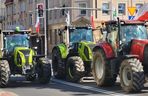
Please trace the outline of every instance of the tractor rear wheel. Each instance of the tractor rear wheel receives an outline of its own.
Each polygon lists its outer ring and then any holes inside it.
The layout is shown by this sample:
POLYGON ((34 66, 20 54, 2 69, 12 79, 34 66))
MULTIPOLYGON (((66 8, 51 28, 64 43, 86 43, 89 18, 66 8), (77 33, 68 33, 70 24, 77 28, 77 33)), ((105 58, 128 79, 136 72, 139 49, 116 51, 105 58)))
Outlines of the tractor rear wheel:
POLYGON ((111 86, 115 84, 116 79, 117 75, 111 76, 111 67, 110 69, 109 65, 110 67, 109 62, 106 58, 104 51, 102 49, 98 49, 94 52, 93 56, 94 56, 92 68, 93 75, 96 82, 98 86, 111 86))
POLYGON ((7 83, 8 84, 10 72, 10 69, 8 61, 4 60, 0 61, 0 87, 6 87, 7 83))
POLYGON ((120 77, 120 80, 121 86, 123 89, 124 90, 127 92, 140 92, 144 86, 144 82, 145 80, 143 68, 142 63, 136 58, 132 58, 128 59, 123 60, 122 64, 121 62, 120 72, 119 70, 120 77))
POLYGON ((38 67, 38 78, 40 83, 45 84, 49 83, 51 76, 51 66, 48 59, 44 58, 40 58, 39 60, 38 67))
POLYGON ((64 72, 65 71, 61 70, 60 65, 61 62, 62 64, 62 60, 60 51, 58 49, 54 49, 52 53, 52 61, 53 73, 55 77, 59 79, 63 79, 65 76, 64 72))
POLYGON ((85 68, 84 69, 84 64, 81 58, 77 56, 72 56, 74 57, 69 57, 67 61, 66 67, 66 71, 67 75, 66 73, 66 79, 71 82, 79 82, 82 77, 83 77, 85 68))

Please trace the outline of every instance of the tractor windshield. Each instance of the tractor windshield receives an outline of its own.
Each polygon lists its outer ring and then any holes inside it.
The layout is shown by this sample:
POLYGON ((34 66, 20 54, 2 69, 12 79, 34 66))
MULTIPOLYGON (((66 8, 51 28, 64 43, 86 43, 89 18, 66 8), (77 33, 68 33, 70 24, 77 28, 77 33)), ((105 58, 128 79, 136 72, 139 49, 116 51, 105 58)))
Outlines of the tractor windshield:
POLYGON ((70 43, 72 43, 82 41, 93 41, 93 33, 91 27, 90 29, 88 28, 77 28, 75 29, 70 29, 70 35, 69 33, 70 37, 70 43))
POLYGON ((144 25, 123 25, 125 26, 121 26, 121 37, 123 41, 124 42, 128 42, 132 40, 133 39, 147 39, 147 31, 144 25))
POLYGON ((4 38, 5 40, 5 48, 9 51, 7 52, 11 52, 14 48, 16 46, 22 46, 29 47, 29 42, 27 38, 28 37, 26 33, 25 35, 23 34, 17 34, 13 35, 9 35, 4 38))

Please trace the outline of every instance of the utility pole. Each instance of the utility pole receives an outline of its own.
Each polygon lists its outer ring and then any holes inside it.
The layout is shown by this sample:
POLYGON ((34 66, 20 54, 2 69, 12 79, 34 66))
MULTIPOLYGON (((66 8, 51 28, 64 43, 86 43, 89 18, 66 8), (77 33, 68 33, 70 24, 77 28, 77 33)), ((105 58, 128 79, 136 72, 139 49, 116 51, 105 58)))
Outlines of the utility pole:
MULTIPOLYGON (((48 24, 47 23, 48 20, 46 20, 47 17, 46 17, 48 14, 46 14, 47 10, 44 11, 44 35, 45 37, 44 37, 44 41, 45 41, 45 50, 44 50, 45 52, 44 52, 45 53, 45 57, 47 57, 47 42, 48 40, 47 40, 47 28, 49 28, 47 27, 48 24)), ((45 7, 44 7, 46 9, 47 6, 49 6, 46 4, 46 0, 44 0, 44 5, 45 7), (45 4, 46 4, 46 5, 45 4), (46 5, 47 5, 47 6, 46 5)), ((48 0, 47 0, 48 1, 48 0)))
MULTIPOLYGON (((47 47, 48 41, 48 11, 46 10, 45 12, 46 18, 44 18, 46 21, 46 25, 43 26, 46 26, 46 36, 45 34, 46 38, 45 36, 46 41, 45 45, 46 43, 45 49, 46 47, 45 52, 45 56, 49 55, 48 54, 48 45, 47 47)), ((45 8, 46 9, 48 9, 48 0, 45 0, 45 5, 46 3, 45 8)))

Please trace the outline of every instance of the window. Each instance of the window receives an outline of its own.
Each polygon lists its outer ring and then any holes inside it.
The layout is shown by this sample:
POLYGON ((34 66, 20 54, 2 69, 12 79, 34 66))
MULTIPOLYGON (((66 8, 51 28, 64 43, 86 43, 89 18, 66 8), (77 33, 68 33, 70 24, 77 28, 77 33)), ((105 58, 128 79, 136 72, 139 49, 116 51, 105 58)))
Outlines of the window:
POLYGON ((49 11, 49 19, 52 19, 52 11, 53 10, 49 11))
MULTIPOLYGON (((86 8, 86 3, 81 3, 80 2, 79 7, 84 8, 86 8)), ((86 10, 80 10, 80 15, 86 15, 86 10)))
POLYGON ((144 5, 142 4, 136 4, 136 13, 137 13, 139 9, 144 5))
POLYGON ((54 17, 56 20, 57 16, 57 10, 55 10, 54 13, 54 17))
POLYGON ((13 4, 13 14, 17 13, 16 12, 16 4, 13 4))
POLYGON ((57 29, 55 29, 55 44, 57 44, 57 29))
POLYGON ((109 3, 103 3, 102 6, 102 13, 106 15, 109 15, 109 3))
POLYGON ((29 0, 29 4, 33 3, 33 0, 29 0))
POLYGON ((26 5, 24 1, 21 1, 20 4, 20 11, 22 12, 26 10, 26 5))
POLYGON ((119 3, 118 6, 118 13, 122 15, 125 15, 126 14, 126 10, 125 7, 126 9, 125 3, 119 3))
POLYGON ((52 30, 48 31, 50 32, 50 44, 52 44, 52 38, 53 40, 52 35, 52 30))
POLYGON ((33 25, 32 24, 32 14, 29 14, 29 26, 33 25))

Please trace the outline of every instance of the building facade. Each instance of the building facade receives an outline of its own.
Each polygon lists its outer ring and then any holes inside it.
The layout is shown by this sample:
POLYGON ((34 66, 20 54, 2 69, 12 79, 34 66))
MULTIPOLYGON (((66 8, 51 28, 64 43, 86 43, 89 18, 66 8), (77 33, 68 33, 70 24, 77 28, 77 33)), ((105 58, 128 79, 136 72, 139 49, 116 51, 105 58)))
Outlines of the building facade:
POLYGON ((35 11, 36 11, 36 6, 38 3, 42 3, 44 1, 42 0, 5 0, 6 11, 5 18, 5 22, 3 24, 4 26, 5 24, 4 29, 12 29, 16 26, 18 26, 22 29, 32 29, 32 31, 35 31, 36 15, 37 15, 35 11))
MULTIPOLYGON (((37 14, 36 12, 36 8, 38 3, 44 3, 44 6, 46 3, 44 2, 48 1, 48 8, 61 7, 85 7, 98 8, 101 10, 92 10, 94 11, 86 10, 70 10, 70 20, 72 25, 82 25, 91 24, 90 19, 90 18, 92 15, 94 19, 95 27, 97 28, 99 27, 101 22, 104 21, 109 20, 113 20, 117 18, 115 17, 119 17, 121 19, 128 19, 131 14, 129 14, 128 9, 130 7, 136 7, 136 12, 144 3, 148 3, 148 0, 3 0, 1 1, 5 1, 5 6, 6 6, 5 10, 6 10, 5 18, 2 24, 4 30, 5 29, 10 29, 14 27, 15 26, 19 26, 25 29, 32 29, 33 32, 35 32, 35 26, 37 14)), ((48 21, 47 31, 48 35, 48 46, 49 52, 47 53, 51 53, 51 50, 53 47, 54 46, 62 41, 62 39, 58 34, 59 30, 63 28, 66 24, 65 19, 66 21, 66 14, 65 16, 66 9, 65 11, 61 10, 56 10, 52 11, 48 11, 47 19, 48 21)), ((100 39, 100 37, 101 33, 99 31, 95 31, 94 34, 95 37, 94 38, 96 42, 100 39)), ((40 21, 41 28, 40 30, 42 34, 44 31, 44 22, 43 18, 40 18, 40 21)))
MULTIPOLYGON (((125 20, 129 19, 130 14, 129 13, 128 8, 131 7, 135 7, 137 12, 138 10, 144 3, 148 3, 148 0, 49 0, 49 8, 60 7, 65 7, 63 6, 70 7, 88 7, 102 9, 100 10, 92 10, 94 11, 86 10, 71 10, 70 12, 71 24, 79 25, 78 22, 84 22, 84 23, 81 24, 87 24, 89 22, 90 25, 90 19, 91 15, 92 15, 94 19, 95 26, 97 29, 100 25, 102 21, 113 20, 114 20, 118 17, 121 19, 125 19, 125 20), (86 19, 80 20, 82 17, 86 19), (86 23, 85 22, 86 20, 88 22, 86 23)), ((55 11, 50 11, 48 15, 48 23, 49 21, 48 28, 48 32, 49 36, 48 41, 48 48, 50 49, 49 52, 51 52, 51 50, 53 47, 54 46, 62 41, 59 35, 58 34, 58 30, 62 28, 62 27, 66 25, 65 21, 66 17, 65 16, 61 10, 53 10, 55 11)), ((95 31, 94 34, 94 38, 96 42, 101 38, 101 34, 99 31, 95 31)))
MULTIPOLYGON (((5 1, 4 0, 0 0, 0 33, 3 28, 3 22, 5 21, 5 17, 4 19, 5 15, 5 7, 4 3, 5 1)), ((0 37, 0 41, 1 43, 1 35, 0 37)), ((1 50, 0 52, 0 57, 1 55, 1 50)), ((0 43, 0 48, 1 48, 1 44, 0 43)))

